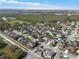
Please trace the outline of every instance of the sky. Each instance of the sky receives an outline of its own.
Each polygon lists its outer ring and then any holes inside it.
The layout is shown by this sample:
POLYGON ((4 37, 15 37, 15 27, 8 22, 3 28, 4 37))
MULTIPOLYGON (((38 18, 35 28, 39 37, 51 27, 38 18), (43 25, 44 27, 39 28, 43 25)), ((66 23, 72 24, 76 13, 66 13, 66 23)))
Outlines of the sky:
POLYGON ((56 9, 54 10, 58 9, 56 10, 63 9, 71 9, 69 10, 75 9, 79 9, 79 0, 0 0, 0 9, 51 9, 49 10, 56 9))

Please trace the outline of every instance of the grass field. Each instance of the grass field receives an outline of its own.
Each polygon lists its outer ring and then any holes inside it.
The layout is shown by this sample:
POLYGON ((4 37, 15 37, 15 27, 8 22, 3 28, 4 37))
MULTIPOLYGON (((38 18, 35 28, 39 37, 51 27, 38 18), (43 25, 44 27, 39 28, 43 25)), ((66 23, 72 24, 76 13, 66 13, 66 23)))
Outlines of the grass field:
MULTIPOLYGON (((0 51, 1 55, 3 52, 6 56, 6 59, 18 59, 19 55, 20 56, 22 52, 22 50, 18 48, 17 47, 10 44, 9 46, 7 43, 7 45, 1 48, 0 47, 0 51)), ((4 45, 6 43, 2 40, 4 39, 0 37, 0 44, 2 41, 4 45)))
POLYGON ((6 54, 7 58, 8 59, 17 59, 21 53, 19 52, 22 50, 18 49, 16 52, 12 52, 11 47, 11 45, 8 45, 2 49, 0 49, 0 52, 2 52, 6 54))

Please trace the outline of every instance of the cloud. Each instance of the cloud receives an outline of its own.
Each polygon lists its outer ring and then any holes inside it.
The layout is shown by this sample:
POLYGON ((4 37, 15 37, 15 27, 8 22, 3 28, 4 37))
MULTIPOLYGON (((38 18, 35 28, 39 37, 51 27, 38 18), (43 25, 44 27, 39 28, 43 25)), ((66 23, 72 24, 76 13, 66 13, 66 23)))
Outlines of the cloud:
POLYGON ((26 6, 50 6, 46 4, 41 4, 36 2, 32 3, 34 2, 21 2, 14 0, 0 0, 0 2, 6 3, 10 3, 19 5, 26 6))
POLYGON ((43 4, 36 2, 20 2, 16 0, 0 0, 0 2, 4 3, 15 4, 19 6, 23 6, 27 7, 28 6, 32 8, 30 9, 51 9, 58 8, 58 7, 47 4, 43 4))
MULTIPOLYGON (((75 9, 77 8, 69 7, 56 6, 49 4, 43 4, 36 2, 22 2, 15 0, 0 0, 0 4, 2 2, 3 3, 14 4, 14 5, 22 6, 26 8, 27 7, 29 7, 29 9, 51 9, 52 11, 52 9, 56 10, 61 9, 75 9)), ((17 6, 15 6, 15 7, 16 7, 17 6)))

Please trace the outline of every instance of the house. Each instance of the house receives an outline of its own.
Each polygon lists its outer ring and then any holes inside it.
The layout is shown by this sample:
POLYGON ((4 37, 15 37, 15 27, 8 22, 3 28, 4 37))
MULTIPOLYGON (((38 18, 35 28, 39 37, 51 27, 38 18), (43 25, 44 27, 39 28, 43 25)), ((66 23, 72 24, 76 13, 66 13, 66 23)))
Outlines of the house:
POLYGON ((40 44, 36 41, 36 42, 29 41, 27 46, 29 47, 27 48, 34 48, 40 44))
POLYGON ((51 45, 56 46, 56 44, 59 42, 55 39, 52 39, 48 41, 47 45, 51 45))
POLYGON ((37 46, 37 51, 43 52, 45 50, 43 46, 39 46, 38 48, 37 46))
POLYGON ((19 36, 18 41, 23 42, 25 39, 26 38, 20 37, 19 36))
POLYGON ((55 58, 53 57, 57 54, 56 53, 52 51, 47 50, 44 52, 43 53, 44 58, 48 59, 55 58))
POLYGON ((55 59, 68 59, 68 56, 60 52, 56 54, 54 58, 55 59))

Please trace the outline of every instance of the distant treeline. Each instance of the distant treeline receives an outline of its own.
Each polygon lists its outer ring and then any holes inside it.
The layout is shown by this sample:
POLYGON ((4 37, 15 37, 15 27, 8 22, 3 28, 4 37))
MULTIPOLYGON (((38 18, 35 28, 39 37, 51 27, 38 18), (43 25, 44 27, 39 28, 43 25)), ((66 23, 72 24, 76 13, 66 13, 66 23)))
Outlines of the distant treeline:
POLYGON ((17 16, 17 20, 21 20, 29 22, 33 22, 46 21, 59 21, 57 20, 62 21, 70 20, 69 21, 75 20, 79 20, 79 16, 77 15, 70 16, 64 15, 28 15, 22 14, 18 14, 17 16))

